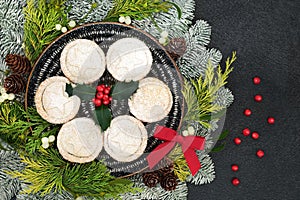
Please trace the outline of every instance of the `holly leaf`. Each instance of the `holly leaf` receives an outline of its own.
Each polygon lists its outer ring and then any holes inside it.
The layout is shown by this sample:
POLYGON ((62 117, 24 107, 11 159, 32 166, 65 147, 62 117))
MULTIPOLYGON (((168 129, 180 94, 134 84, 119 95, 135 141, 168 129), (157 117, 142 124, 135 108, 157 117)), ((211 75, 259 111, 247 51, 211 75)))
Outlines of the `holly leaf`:
POLYGON ((81 84, 77 85, 74 89, 73 87, 73 95, 77 95, 80 99, 84 100, 89 101, 95 97, 96 89, 93 87, 88 85, 81 84))
POLYGON ((225 144, 225 142, 223 143, 222 144, 218 146, 213 148, 211 151, 212 153, 216 153, 221 151, 224 150, 226 142, 225 144))
POLYGON ((65 90, 69 96, 72 96, 73 94, 73 88, 71 84, 66 84, 66 90, 65 90))
POLYGON ((99 124, 102 129, 102 131, 105 131, 110 125, 112 119, 112 115, 110 110, 107 106, 103 105, 99 106, 101 107, 96 107, 95 109, 95 113, 97 120, 99 124))
POLYGON ((138 82, 132 81, 130 82, 117 82, 114 86, 112 90, 112 98, 118 100, 127 99, 137 90, 138 86, 138 82))
POLYGON ((227 130, 223 131, 220 135, 220 136, 218 140, 223 140, 228 136, 229 132, 229 130, 227 130))

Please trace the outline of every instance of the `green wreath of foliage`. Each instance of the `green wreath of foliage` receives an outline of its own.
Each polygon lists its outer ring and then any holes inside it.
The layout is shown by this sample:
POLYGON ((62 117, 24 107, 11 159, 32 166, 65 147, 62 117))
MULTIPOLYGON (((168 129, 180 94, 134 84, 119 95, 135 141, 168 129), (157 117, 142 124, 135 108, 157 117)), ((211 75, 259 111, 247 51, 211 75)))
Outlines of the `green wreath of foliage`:
MULTIPOLYGON (((167 30, 170 38, 177 37, 184 38, 187 45, 186 51, 177 62, 180 70, 186 81, 183 93, 188 106, 188 111, 186 118, 196 129, 196 134, 206 137, 206 149, 213 143, 209 133, 217 128, 218 119, 206 118, 212 113, 228 107, 233 101, 233 96, 230 90, 224 87, 227 78, 232 69, 230 67, 235 58, 235 52, 231 59, 227 60, 224 73, 218 65, 222 58, 220 51, 206 47, 210 43, 211 28, 206 21, 199 20, 192 26, 192 21, 194 17, 195 0, 173 0, 169 1, 151 0, 85 0, 81 1, 69 0, 0 0, 0 70, 7 70, 4 59, 8 53, 25 54, 33 64, 44 48, 60 35, 62 31, 54 29, 57 23, 70 29, 68 22, 73 19, 78 25, 90 22, 105 21, 118 21, 119 15, 130 16, 133 20, 132 25, 144 30, 159 39, 162 31, 167 30), (200 114, 200 118, 196 118, 200 114)), ((41 119, 30 109, 26 111, 17 103, 0 103, 0 197, 9 200, 14 197, 18 199, 55 199, 62 200, 78 198, 85 199, 107 199, 112 198, 135 199, 187 199, 188 188, 185 181, 197 184, 204 184, 212 182, 215 177, 214 164, 207 153, 197 153, 203 167, 199 171, 194 177, 190 175, 184 159, 176 148, 167 156, 174 160, 175 172, 181 181, 175 191, 166 191, 159 186, 150 189, 144 185, 139 174, 128 179, 117 179, 110 174, 104 164, 100 161, 83 164, 73 165, 63 160, 56 149, 45 150, 41 148, 39 143, 35 142, 37 138, 55 133, 59 127, 51 127, 52 132, 44 132, 51 125, 41 119), (33 119, 32 124, 26 124, 26 115, 33 119)), ((3 83, 4 75, 0 73, 0 79, 3 83)))

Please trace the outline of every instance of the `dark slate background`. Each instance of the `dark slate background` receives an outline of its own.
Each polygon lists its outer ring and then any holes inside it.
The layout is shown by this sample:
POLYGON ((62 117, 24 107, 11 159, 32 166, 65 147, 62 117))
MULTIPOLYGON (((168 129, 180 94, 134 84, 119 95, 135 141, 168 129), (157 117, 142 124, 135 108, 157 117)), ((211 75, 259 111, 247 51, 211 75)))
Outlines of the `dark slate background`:
POLYGON ((300 199, 300 160, 299 156, 300 134, 299 116, 300 58, 299 32, 300 20, 300 0, 295 0, 196 0, 196 19, 205 19, 212 27, 212 33, 210 46, 221 50, 225 58, 231 55, 232 50, 237 50, 238 61, 234 64, 236 70, 231 74, 228 85, 235 95, 235 103, 228 109, 224 128, 230 130, 230 135, 226 140, 227 144, 224 151, 212 155, 215 164, 216 178, 211 184, 200 186, 190 185, 188 199, 195 200, 201 199, 210 200, 232 200, 236 199, 243 200, 293 200, 300 199), (241 132, 244 127, 248 127, 252 130, 259 132, 261 137, 256 141, 249 136, 245 137, 241 132), (265 150, 265 157, 261 159, 257 158, 255 154, 258 148, 265 150), (260 94, 264 97, 262 103, 256 103, 253 99, 254 94, 260 94), (238 177, 242 183, 235 188, 231 183, 232 177, 238 177), (257 75, 262 79, 261 85, 253 85, 252 78, 257 75), (244 117, 243 112, 244 108, 250 108, 254 113, 249 117, 244 117), (232 142, 233 138, 239 136, 243 141, 241 145, 237 146, 232 142), (267 124, 266 120, 268 116, 274 116, 276 121, 274 125, 267 124), (238 172, 232 172, 230 166, 235 163, 241 168, 238 172))

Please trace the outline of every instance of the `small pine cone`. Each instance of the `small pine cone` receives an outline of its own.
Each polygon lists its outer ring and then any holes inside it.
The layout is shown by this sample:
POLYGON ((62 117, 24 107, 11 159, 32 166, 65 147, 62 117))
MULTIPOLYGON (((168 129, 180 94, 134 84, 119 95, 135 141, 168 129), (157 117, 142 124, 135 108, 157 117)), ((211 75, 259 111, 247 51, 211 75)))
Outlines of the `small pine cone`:
POLYGON ((8 54, 5 59, 6 64, 8 65, 13 73, 20 74, 26 74, 30 72, 31 70, 31 66, 30 62, 25 56, 21 56, 16 54, 8 54))
POLYGON ((168 173, 163 176, 162 177, 160 183, 161 187, 165 189, 166 191, 170 191, 175 190, 178 184, 177 178, 174 173, 175 172, 172 172, 168 173))
POLYGON ((186 49, 187 48, 185 39, 181 38, 172 38, 166 47, 166 49, 171 56, 175 61, 179 58, 185 53, 186 49))
POLYGON ((6 90, 7 93, 12 93, 17 94, 23 91, 24 89, 25 84, 25 80, 22 75, 16 74, 11 74, 11 75, 6 78, 5 77, 4 84, 5 85, 3 85, 6 90))
POLYGON ((159 169, 158 172, 161 176, 165 176, 167 174, 172 172, 173 170, 173 166, 171 166, 173 165, 169 166, 159 169))
POLYGON ((151 187, 155 187, 160 181, 161 177, 160 179, 160 174, 156 171, 152 171, 154 172, 147 172, 142 175, 143 181, 145 185, 151 188, 151 187))

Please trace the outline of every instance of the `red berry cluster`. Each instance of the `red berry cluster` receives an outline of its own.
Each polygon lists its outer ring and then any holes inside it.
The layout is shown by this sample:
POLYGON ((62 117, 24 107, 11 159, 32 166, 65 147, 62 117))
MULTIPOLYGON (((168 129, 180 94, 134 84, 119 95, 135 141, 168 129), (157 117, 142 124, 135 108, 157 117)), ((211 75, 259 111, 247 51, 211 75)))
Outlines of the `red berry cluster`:
POLYGON ((110 86, 107 86, 103 84, 96 86, 97 93, 96 91, 95 99, 94 97, 93 100, 92 100, 96 107, 98 107, 102 105, 109 105, 112 100, 112 97, 110 96, 111 88, 110 86))

